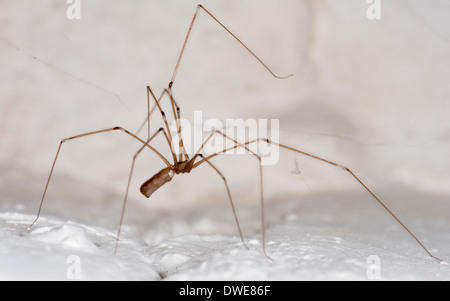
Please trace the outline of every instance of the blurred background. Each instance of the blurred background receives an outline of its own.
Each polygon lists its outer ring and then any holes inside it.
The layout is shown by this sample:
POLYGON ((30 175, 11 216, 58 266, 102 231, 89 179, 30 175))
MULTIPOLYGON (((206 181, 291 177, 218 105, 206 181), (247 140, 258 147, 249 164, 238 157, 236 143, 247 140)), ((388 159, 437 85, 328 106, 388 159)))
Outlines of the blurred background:
MULTIPOLYGON (((205 1, 201 3, 244 42, 278 75, 295 74, 286 80, 275 79, 259 63, 208 16, 200 11, 179 70, 173 89, 183 117, 192 121, 194 110, 202 110, 204 118, 280 119, 280 142, 349 167, 391 206, 405 210, 409 205, 396 203, 395 196, 419 193, 431 196, 422 199, 421 209, 433 206, 433 195, 445 200, 450 193, 449 179, 450 123, 449 117, 450 25, 448 17, 450 2, 443 0, 381 0, 381 20, 371 20, 367 17, 368 3, 359 0, 205 1)), ((0 1, 0 193, 4 207, 36 212, 59 141, 65 137, 119 125, 135 133, 146 116, 146 86, 150 85, 157 95, 167 86, 198 1, 130 1, 81 0, 81 20, 69 20, 65 14, 70 4, 56 0, 35 1, 0 1)), ((110 212, 112 226, 117 223, 133 154, 140 147, 139 143, 120 133, 107 133, 68 142, 63 145, 48 192, 43 214, 56 214, 72 218, 96 220, 110 212)), ((206 164, 186 175, 179 176, 148 199, 139 194, 139 185, 165 166, 152 152, 145 152, 138 158, 129 196, 132 209, 143 206, 155 210, 176 210, 184 206, 228 202, 223 182, 206 164)), ((326 192, 365 191, 348 174, 332 166, 286 151, 280 151, 280 164, 264 167, 266 202, 276 202, 288 197, 326 192)), ((237 204, 257 204, 259 197, 258 165, 254 158, 245 155, 216 158, 214 162, 227 178, 237 204)), ((169 149, 161 138, 153 144, 169 158, 169 149)), ((163 125, 159 114, 154 114, 151 123, 152 131, 163 125)), ((167 98, 163 103, 169 113, 167 98)))

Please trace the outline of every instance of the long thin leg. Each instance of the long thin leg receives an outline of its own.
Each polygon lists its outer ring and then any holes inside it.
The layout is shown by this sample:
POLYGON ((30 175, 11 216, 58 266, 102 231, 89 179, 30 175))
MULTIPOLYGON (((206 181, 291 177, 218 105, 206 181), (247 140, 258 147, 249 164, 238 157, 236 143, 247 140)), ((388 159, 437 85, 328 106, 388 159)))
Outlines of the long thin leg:
MULTIPOLYGON (((169 90, 169 94, 172 102, 172 108, 175 115, 174 100, 172 96, 172 88, 184 51, 192 29, 198 14, 199 10, 201 9, 205 12, 226 31, 243 47, 255 58, 276 78, 280 79, 284 79, 292 76, 292 74, 285 76, 278 76, 251 50, 234 34, 221 22, 210 12, 200 4, 197 7, 193 17, 186 36, 175 67, 171 80, 168 86, 169 90)), ((179 122, 179 108, 177 105, 177 112, 178 118, 175 116, 175 119, 177 123, 177 128, 180 141, 179 142, 179 146, 185 156, 186 160, 190 160, 185 150, 181 136, 181 132, 179 122)), ((182 161, 182 155, 180 150, 179 161, 182 161)), ((153 97, 156 99, 152 93, 153 97)), ((147 132, 150 133, 150 130, 147 132)), ((149 105, 148 108, 149 111, 149 105)))
POLYGON ((236 36, 221 22, 205 8, 200 4, 197 7, 189 28, 184 42, 178 58, 177 63, 172 76, 171 81, 169 84, 169 89, 172 88, 184 51, 192 29, 200 9, 204 11, 216 22, 225 30, 242 46, 254 57, 276 78, 283 79, 290 77, 293 74, 286 76, 278 76, 252 51, 236 36))
MULTIPOLYGON (((259 162, 260 182, 260 192, 261 216, 262 238, 262 244, 264 253, 267 258, 272 259, 266 254, 265 241, 265 224, 264 201, 263 182, 263 178, 262 165, 261 156, 250 150, 246 145, 241 143, 218 130, 216 130, 206 138, 197 152, 193 157, 193 161, 198 156, 203 158, 203 159, 196 164, 193 165, 193 169, 202 163, 199 162, 206 162, 210 164, 209 159, 211 156, 205 158, 200 153, 206 144, 215 134, 219 134, 230 141, 234 142, 235 146, 232 148, 242 147, 257 158, 259 162)), ((236 220, 237 218, 235 214, 236 220)), ((233 210, 234 212, 234 207, 233 210)))
POLYGON ((74 136, 61 140, 55 157, 51 168, 45 188, 43 193, 38 211, 36 218, 29 227, 30 229, 39 218, 43 203, 46 195, 47 189, 53 173, 54 168, 62 146, 67 141, 96 134, 104 133, 112 131, 121 131, 125 133, 138 141, 143 144, 143 146, 147 147, 160 157, 169 168, 171 165, 167 159, 155 149, 143 140, 121 127, 114 127, 112 128, 95 131, 90 132, 74 136))
MULTIPOLYGON (((230 191, 226 178, 208 159, 205 159, 205 162, 208 164, 217 172, 224 182, 228 195, 229 199, 232 209, 236 223, 239 233, 241 240, 243 244, 246 248, 248 248, 244 241, 242 233, 237 216, 237 215, 233 201, 231 195, 230 191)), ((200 153, 199 157, 203 157, 200 153)))
MULTIPOLYGON (((139 134, 146 124, 147 122, 148 128, 148 135, 147 139, 151 138, 150 137, 150 117, 153 113, 157 107, 156 103, 155 105, 150 111, 150 101, 148 97, 147 99, 147 115, 146 117, 141 124, 134 134, 136 135, 140 135, 139 134)), ((168 89, 164 89, 164 90, 160 95, 157 100, 161 104, 163 97, 167 92, 168 94, 168 89)))
MULTIPOLYGON (((131 166, 125 194, 122 208, 120 220, 117 234, 115 250, 114 253, 116 254, 118 246, 119 239, 121 231, 125 209, 127 201, 129 189, 136 159, 138 155, 139 155, 146 145, 142 145, 138 151, 137 151, 133 157, 131 166)), ((167 135, 164 130, 164 128, 159 128, 157 132, 152 135, 146 142, 146 144, 150 143, 151 140, 156 137, 159 133, 163 132, 167 139, 168 139, 167 135)))
POLYGON ((138 135, 147 122, 148 132, 148 138, 150 138, 150 117, 151 115, 162 101, 165 94, 169 95, 169 100, 170 98, 174 119, 176 122, 178 135, 180 140, 179 143, 179 150, 180 156, 179 161, 182 161, 182 155, 184 155, 185 159, 189 161, 189 156, 188 156, 183 143, 181 133, 181 129, 180 120, 181 118, 180 113, 180 109, 178 105, 170 91, 166 87, 157 99, 154 107, 150 111, 150 103, 149 92, 147 99, 147 116, 141 124, 137 131, 136 131, 135 135, 138 135))
POLYGON ((185 158, 185 160, 189 160, 189 157, 185 149, 181 133, 181 127, 180 120, 181 116, 180 109, 175 100, 173 96, 171 88, 170 90, 169 88, 168 92, 171 102, 171 104, 174 116, 176 122, 177 130, 179 141, 179 161, 183 161, 183 155, 185 158), (175 110, 175 106, 176 108, 176 113, 175 110))
MULTIPOLYGON (((172 141, 173 141, 170 129, 165 113, 162 109, 158 100, 155 96, 153 92, 149 86, 147 86, 147 95, 148 103, 149 103, 150 95, 151 95, 155 102, 160 112, 163 119, 164 123, 166 127, 167 133, 168 136, 170 141, 169 146, 170 147, 174 162, 174 165, 178 164, 177 163, 177 161, 174 149, 173 150, 173 145, 172 141)), ((150 123, 149 119, 148 122, 149 123, 150 123)), ((148 106, 149 109, 149 104, 148 106)))
MULTIPOLYGON (((247 145, 261 141, 269 144, 273 144, 285 149, 304 155, 309 157, 340 168, 344 170, 350 174, 357 182, 361 184, 370 195, 391 215, 410 235, 426 252, 429 256, 443 263, 443 260, 433 255, 423 244, 405 225, 366 185, 348 168, 344 166, 339 164, 317 156, 282 144, 270 141, 269 139, 263 138, 260 138, 243 143, 243 145, 247 145)), ((228 148, 204 158, 193 165, 193 169, 194 168, 214 157, 236 148, 240 146, 235 145, 235 146, 228 148)))

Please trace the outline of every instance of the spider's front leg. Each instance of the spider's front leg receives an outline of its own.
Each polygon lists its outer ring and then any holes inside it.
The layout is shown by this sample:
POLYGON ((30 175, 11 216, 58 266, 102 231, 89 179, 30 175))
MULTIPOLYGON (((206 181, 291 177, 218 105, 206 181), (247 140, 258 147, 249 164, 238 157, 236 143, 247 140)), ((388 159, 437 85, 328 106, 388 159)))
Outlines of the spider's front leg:
MULTIPOLYGON (((129 189, 134 168, 135 162, 138 156, 142 151, 156 136, 162 132, 162 134, 163 132, 167 142, 170 143, 170 141, 167 134, 164 129, 165 128, 159 128, 152 136, 147 139, 146 144, 142 145, 139 150, 135 153, 133 157, 126 189, 122 208, 120 220, 116 239, 115 253, 115 255, 117 251, 119 238, 123 221, 124 214, 128 196, 129 189)), ((170 165, 164 169, 166 170, 171 170, 173 169, 171 165, 170 165)), ((141 193, 142 191, 142 186, 146 185, 144 183, 141 187, 141 193)), ((145 195, 148 197, 151 195, 145 195)))
POLYGON ((146 147, 153 151, 167 166, 171 166, 168 160, 160 153, 154 148, 142 139, 131 133, 127 130, 121 127, 116 126, 116 127, 99 130, 77 135, 67 138, 61 140, 56 153, 46 184, 41 200, 36 218, 29 227, 30 228, 36 223, 40 215, 43 204, 47 191, 54 169, 56 162, 63 144, 71 140, 103 133, 120 131, 130 136, 134 139, 138 141, 144 145, 141 147, 146 147))

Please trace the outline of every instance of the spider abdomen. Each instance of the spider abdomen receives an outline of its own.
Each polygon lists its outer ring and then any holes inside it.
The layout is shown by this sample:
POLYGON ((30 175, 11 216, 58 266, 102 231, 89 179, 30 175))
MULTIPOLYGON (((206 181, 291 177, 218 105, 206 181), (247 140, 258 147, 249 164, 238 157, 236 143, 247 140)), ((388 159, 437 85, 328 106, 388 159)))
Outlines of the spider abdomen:
POLYGON ((174 174, 174 170, 170 167, 168 167, 163 169, 153 176, 151 178, 141 185, 140 190, 141 193, 148 198, 159 188, 171 180, 174 174))

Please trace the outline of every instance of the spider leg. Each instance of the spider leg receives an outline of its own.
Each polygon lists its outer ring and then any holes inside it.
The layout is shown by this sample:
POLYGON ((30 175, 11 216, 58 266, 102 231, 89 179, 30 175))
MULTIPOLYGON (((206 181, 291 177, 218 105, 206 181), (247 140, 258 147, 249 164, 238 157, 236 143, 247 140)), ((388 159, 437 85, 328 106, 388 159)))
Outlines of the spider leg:
MULTIPOLYGON (((177 161, 175 153, 172 142, 173 141, 170 129, 165 113, 162 109, 158 100, 149 86, 147 86, 147 101, 149 105, 150 94, 151 95, 155 102, 160 112, 165 125, 168 137, 171 142, 169 143, 169 147, 170 147, 173 159, 175 166, 177 163, 177 161)), ((148 128, 150 124, 149 116, 150 118, 150 113, 148 110, 148 128)), ((148 104, 148 108, 149 110, 149 106, 148 104)))
MULTIPOLYGON (((443 263, 443 260, 433 255, 424 245, 412 232, 382 201, 371 191, 367 185, 363 183, 361 179, 352 171, 349 168, 337 163, 303 151, 288 146, 283 144, 277 143, 265 138, 259 138, 243 143, 243 145, 247 145, 258 142, 264 142, 270 144, 276 145, 282 148, 301 154, 328 164, 342 169, 352 176, 382 207, 397 221, 410 235, 422 248, 429 256, 443 263)), ((204 158, 193 165, 193 169, 194 168, 208 160, 214 157, 236 148, 240 145, 236 145, 228 148, 204 158)))
POLYGON ((44 191, 42 196, 37 215, 35 219, 29 227, 30 228, 35 224, 39 217, 46 194, 53 172, 54 168, 62 146, 67 141, 76 139, 97 134, 109 132, 114 131, 119 131, 123 132, 143 144, 143 147, 146 147, 153 151, 157 155, 161 158, 168 167, 172 166, 166 158, 154 148, 144 141, 124 128, 116 126, 116 127, 100 130, 90 132, 74 136, 67 138, 61 140, 50 171, 44 191))
MULTIPOLYGON (((206 161, 210 165, 215 169, 217 169, 210 164, 212 163, 208 160, 213 157, 212 155, 207 157, 202 156, 200 153, 206 144, 214 135, 219 134, 225 138, 231 141, 235 144, 234 147, 229 148, 229 150, 241 147, 248 151, 251 154, 257 158, 259 162, 260 182, 260 193, 261 215, 262 239, 262 243, 264 255, 268 258, 271 259, 266 253, 265 240, 265 236, 264 201, 263 182, 262 161, 261 156, 252 151, 244 144, 238 142, 238 141, 218 130, 213 131, 204 141, 199 149, 193 158, 194 160, 198 156, 202 157, 202 160, 194 164, 192 168, 195 168, 206 161)), ((236 222, 238 223, 236 214, 234 208, 233 204, 232 204, 234 215, 235 213, 236 222)), ((226 152, 221 152, 222 154, 226 152)), ((219 172, 220 176, 222 174, 219 172)), ((230 199, 231 202, 231 196, 230 199)))
POLYGON ((229 34, 243 47, 256 59, 257 59, 260 64, 276 78, 280 79, 284 79, 292 76, 292 74, 285 76, 278 76, 252 51, 235 35, 221 22, 210 12, 200 4, 197 7, 192 20, 179 55, 176 66, 173 73, 171 80, 168 87, 171 89, 175 80, 176 75, 188 40, 192 29, 200 9, 207 13, 213 20, 229 34))
MULTIPOLYGON (((116 240, 115 250, 114 253, 116 254, 118 246, 119 239, 124 216, 125 209, 127 201, 129 189, 136 159, 145 147, 147 145, 143 144, 140 148, 134 155, 133 157, 128 180, 124 198, 121 214, 118 230, 116 240)), ((164 129, 165 128, 159 128, 157 132, 154 133, 151 137, 147 139, 146 144, 150 143, 151 140, 156 137, 159 133, 163 132, 166 138, 169 143, 168 137, 164 129)))
MULTIPOLYGON (((242 233, 237 216, 235 208, 230 191, 226 178, 219 170, 219 169, 208 160, 206 158, 205 162, 208 164, 217 172, 224 182, 230 202, 234 216, 239 233, 241 240, 244 246, 248 249, 248 248, 244 241, 242 233)), ((198 156, 202 157, 204 156, 200 155, 198 156)))
MULTIPOLYGON (((151 138, 150 137, 150 124, 149 122, 151 114, 153 114, 153 113, 157 107, 156 103, 155 105, 150 111, 150 102, 148 97, 147 99, 147 115, 145 119, 144 119, 139 127, 134 134, 136 135, 140 135, 139 134, 146 124, 147 122, 148 128, 148 135, 147 139, 151 138)), ((168 93, 168 89, 164 89, 164 90, 157 99, 159 103, 161 103, 165 94, 168 93)))
POLYGON ((150 110, 150 97, 151 91, 150 87, 147 87, 147 116, 141 124, 135 134, 138 135, 147 122, 148 132, 148 138, 150 138, 150 117, 157 107, 162 111, 160 105, 162 101, 165 94, 169 95, 169 96, 174 117, 174 119, 176 122, 177 130, 179 138, 179 150, 180 156, 179 161, 182 161, 182 155, 184 155, 185 159, 189 161, 189 156, 188 156, 184 146, 181 134, 181 129, 180 120, 181 118, 180 113, 180 109, 171 92, 166 87, 163 91, 158 98, 154 97, 156 105, 150 110))
POLYGON ((183 161, 183 155, 185 158, 185 160, 189 160, 189 157, 184 146, 184 145, 181 133, 181 127, 180 120, 181 118, 180 109, 174 98, 172 93, 172 89, 169 89, 168 92, 169 98, 170 96, 172 110, 173 112, 174 118, 176 122, 178 138, 179 138, 179 161, 183 161), (175 110, 175 106, 176 108, 176 113, 175 110))

